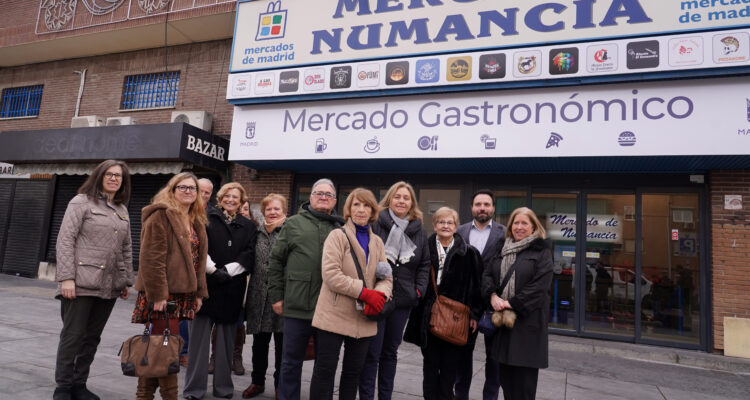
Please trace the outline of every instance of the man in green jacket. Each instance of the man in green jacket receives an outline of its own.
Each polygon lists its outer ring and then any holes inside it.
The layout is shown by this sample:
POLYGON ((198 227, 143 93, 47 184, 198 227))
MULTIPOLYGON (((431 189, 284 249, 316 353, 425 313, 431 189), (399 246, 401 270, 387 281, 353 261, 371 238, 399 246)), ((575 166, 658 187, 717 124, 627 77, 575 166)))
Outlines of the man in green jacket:
POLYGON ((271 251, 268 270, 268 297, 273 305, 273 311, 284 317, 284 333, 281 368, 277 396, 279 400, 300 400, 302 366, 309 337, 315 333, 311 323, 322 283, 321 266, 323 245, 329 233, 345 222, 333 212, 336 202, 336 194, 333 182, 328 179, 320 179, 313 185, 309 203, 303 204, 297 214, 287 219, 271 251))

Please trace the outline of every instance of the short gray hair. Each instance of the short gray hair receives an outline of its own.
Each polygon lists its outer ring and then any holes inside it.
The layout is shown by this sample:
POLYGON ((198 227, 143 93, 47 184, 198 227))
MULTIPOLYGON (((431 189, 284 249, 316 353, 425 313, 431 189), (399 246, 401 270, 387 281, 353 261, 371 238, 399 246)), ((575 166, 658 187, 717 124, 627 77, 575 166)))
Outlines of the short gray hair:
POLYGON ((210 179, 206 178, 201 178, 199 179, 198 180, 198 184, 205 183, 207 183, 211 186, 212 190, 214 186, 212 181, 210 179))
POLYGON ((322 178, 318 180, 312 185, 312 191, 315 191, 315 188, 322 184, 326 184, 330 186, 333 190, 333 194, 336 195, 336 191, 334 183, 329 179, 327 178, 322 178))

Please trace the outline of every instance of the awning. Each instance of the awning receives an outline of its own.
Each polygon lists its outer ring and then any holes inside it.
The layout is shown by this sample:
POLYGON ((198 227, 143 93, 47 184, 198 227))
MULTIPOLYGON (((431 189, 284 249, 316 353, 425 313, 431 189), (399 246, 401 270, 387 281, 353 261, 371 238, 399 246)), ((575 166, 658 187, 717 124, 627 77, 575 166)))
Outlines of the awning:
MULTIPOLYGON (((48 164, 17 164, 14 169, 14 175, 41 174, 64 175, 89 175, 94 168, 96 167, 97 163, 52 163, 48 164)), ((175 174, 180 172, 184 169, 189 169, 192 164, 180 162, 155 162, 153 163, 127 163, 129 170, 132 175, 141 174, 175 174)))
POLYGON ((184 123, 164 123, 115 126, 0 132, 0 161, 15 164, 16 174, 27 173, 32 168, 37 172, 48 173, 52 165, 60 164, 55 169, 65 174, 80 174, 84 171, 91 171, 90 164, 95 165, 106 159, 120 159, 132 164, 143 164, 144 168, 133 173, 153 173, 147 171, 170 171, 179 170, 176 165, 187 162, 198 166, 221 171, 228 167, 227 157, 229 145, 229 140, 184 123), (46 165, 40 170, 36 165, 46 165))

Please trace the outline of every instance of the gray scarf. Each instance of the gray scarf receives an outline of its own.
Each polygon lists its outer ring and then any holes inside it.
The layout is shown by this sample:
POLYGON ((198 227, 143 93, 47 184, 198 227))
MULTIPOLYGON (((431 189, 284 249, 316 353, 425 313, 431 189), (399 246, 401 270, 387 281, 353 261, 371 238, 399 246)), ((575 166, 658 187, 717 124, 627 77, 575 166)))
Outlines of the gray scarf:
MULTIPOLYGON (((515 262, 517 258, 517 254, 529 247, 531 243, 539 237, 535 234, 533 234, 517 242, 514 241, 511 236, 506 238, 501 254, 502 256, 500 282, 502 282, 510 268, 515 262)), ((515 296, 515 276, 516 272, 514 271, 502 293, 501 298, 507 300, 515 296)))
POLYGON ((399 263, 403 264, 407 262, 413 257, 416 246, 405 233, 404 231, 408 225, 408 219, 404 219, 397 217, 389 208, 388 210, 390 215, 394 222, 394 225, 392 226, 385 244, 385 248, 386 258, 393 264, 399 263))

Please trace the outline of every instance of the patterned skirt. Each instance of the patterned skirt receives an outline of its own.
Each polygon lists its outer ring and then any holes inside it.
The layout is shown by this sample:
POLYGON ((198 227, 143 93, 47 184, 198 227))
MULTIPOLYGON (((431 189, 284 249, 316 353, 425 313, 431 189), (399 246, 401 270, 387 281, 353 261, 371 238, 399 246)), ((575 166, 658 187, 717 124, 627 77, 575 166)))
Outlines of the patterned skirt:
MULTIPOLYGON (((195 293, 179 293, 175 294, 169 294, 167 301, 176 303, 176 307, 174 311, 169 313, 168 316, 170 319, 189 320, 194 319, 197 306, 196 296, 195 293)), ((136 300, 131 323, 144 323, 148 322, 149 311, 148 302, 144 291, 139 291, 136 300)), ((152 319, 164 319, 163 312, 152 312, 152 319)))

